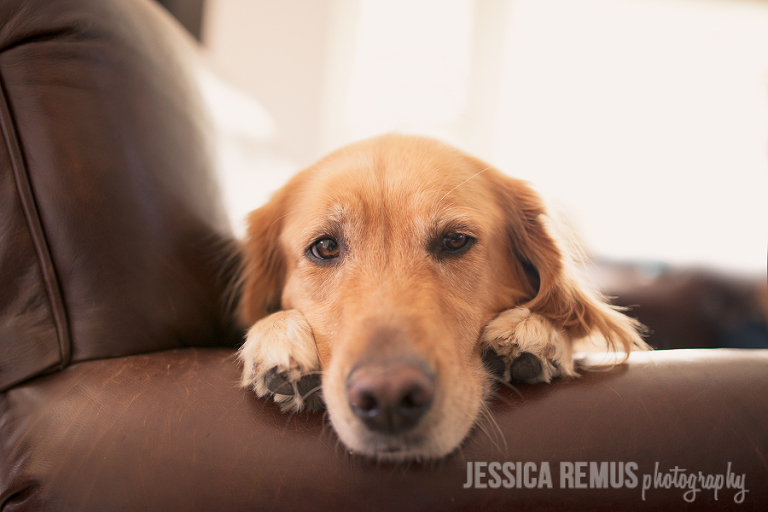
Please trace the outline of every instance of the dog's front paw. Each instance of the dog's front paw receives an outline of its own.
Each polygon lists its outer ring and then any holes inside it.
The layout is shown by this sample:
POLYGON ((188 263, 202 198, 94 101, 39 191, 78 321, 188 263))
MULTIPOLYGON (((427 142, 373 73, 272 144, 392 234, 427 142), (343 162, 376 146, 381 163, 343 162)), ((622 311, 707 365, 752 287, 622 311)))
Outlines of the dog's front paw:
POLYGON ((502 312, 485 327, 481 336, 483 359, 490 372, 506 382, 516 380, 532 383, 539 382, 549 382, 554 378, 562 375, 575 376, 571 345, 566 333, 542 315, 537 314, 524 307, 517 307, 502 312))
POLYGON ((312 331, 305 317, 296 310, 278 311, 262 319, 251 327, 238 354, 239 359, 243 362, 242 386, 251 389, 259 396, 272 396, 284 411, 299 411, 305 407, 311 410, 319 409, 322 405, 320 390, 320 363, 316 345, 312 331))

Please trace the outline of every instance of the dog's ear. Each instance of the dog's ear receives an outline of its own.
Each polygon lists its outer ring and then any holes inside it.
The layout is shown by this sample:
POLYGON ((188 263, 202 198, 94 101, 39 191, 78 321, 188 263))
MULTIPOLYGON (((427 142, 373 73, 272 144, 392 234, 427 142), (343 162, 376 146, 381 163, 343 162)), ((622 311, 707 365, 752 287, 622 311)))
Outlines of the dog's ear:
POLYGON ((267 204, 249 214, 247 221, 247 234, 243 245, 242 264, 240 276, 240 299, 238 309, 238 317, 244 327, 249 327, 262 318, 276 311, 280 310, 286 271, 284 254, 280 241, 280 235, 282 231, 286 198, 288 193, 286 189, 280 189, 267 204))
POLYGON ((495 178, 500 182, 496 188, 507 225, 506 230, 509 236, 511 257, 518 268, 518 274, 526 274, 535 293, 525 305, 530 311, 546 316, 557 325, 563 327, 572 340, 587 338, 599 343, 603 343, 611 350, 628 352, 633 348, 648 349, 639 334, 644 328, 635 320, 621 313, 618 309, 607 304, 602 296, 581 283, 574 269, 578 252, 572 241, 564 239, 555 229, 540 197, 530 186, 523 181, 499 174, 495 178))

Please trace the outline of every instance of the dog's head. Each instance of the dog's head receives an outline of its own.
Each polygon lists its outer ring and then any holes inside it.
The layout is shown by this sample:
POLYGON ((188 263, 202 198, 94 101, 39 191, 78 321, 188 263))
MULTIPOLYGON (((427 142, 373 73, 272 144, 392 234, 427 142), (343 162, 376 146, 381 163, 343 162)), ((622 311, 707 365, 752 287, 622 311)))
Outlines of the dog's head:
POLYGON ((246 267, 241 304, 242 320, 248 325, 279 309, 296 309, 305 316, 313 332, 323 370, 322 391, 331 421, 342 441, 353 451, 385 458, 440 457, 455 449, 476 422, 492 381, 481 359, 480 335, 487 324, 502 311, 522 305, 550 320, 574 340, 599 332, 612 348, 626 349, 637 339, 630 322, 578 286, 567 271, 567 255, 545 225, 544 209, 538 196, 524 183, 506 176, 473 157, 433 140, 390 135, 357 143, 335 152, 293 178, 269 203, 251 214, 245 250, 246 267))

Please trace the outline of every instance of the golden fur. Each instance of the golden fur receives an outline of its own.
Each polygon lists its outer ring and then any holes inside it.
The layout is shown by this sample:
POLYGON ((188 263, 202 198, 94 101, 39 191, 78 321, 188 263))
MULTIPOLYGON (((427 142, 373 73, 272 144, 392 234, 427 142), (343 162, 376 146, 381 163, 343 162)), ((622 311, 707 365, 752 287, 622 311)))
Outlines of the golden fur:
POLYGON ((475 424, 493 383, 481 359, 481 351, 490 347, 505 360, 507 379, 512 361, 526 351, 541 360, 541 373, 530 382, 547 382, 560 375, 575 376, 572 354, 575 341, 588 339, 615 352, 647 347, 638 335, 638 324, 614 309, 578 282, 570 268, 573 252, 553 233, 541 199, 529 186, 456 149, 430 139, 388 135, 354 144, 335 152, 295 176, 270 202, 250 215, 244 257, 240 319, 251 328, 239 356, 244 363, 242 384, 262 395, 271 395, 286 408, 300 410, 305 401, 295 386, 302 376, 322 371, 322 394, 332 423, 342 442, 354 452, 390 459, 442 457, 455 449, 475 424), (371 431, 356 417, 349 405, 348 377, 358 363, 411 356, 425 362, 435 381, 434 401, 414 429, 394 435, 371 431), (325 236, 338 241, 339 253, 330 263, 313 259, 308 249, 325 236), (457 233, 471 237, 474 244, 458 256, 443 251, 440 241, 457 233), (273 394, 265 383, 267 372, 274 368, 288 378, 294 394, 273 394))

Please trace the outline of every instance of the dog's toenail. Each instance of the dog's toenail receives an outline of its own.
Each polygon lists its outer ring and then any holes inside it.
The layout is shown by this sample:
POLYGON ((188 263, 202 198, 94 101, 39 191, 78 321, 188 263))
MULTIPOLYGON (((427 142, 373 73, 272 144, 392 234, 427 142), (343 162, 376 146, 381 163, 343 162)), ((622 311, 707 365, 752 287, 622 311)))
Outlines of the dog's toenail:
POLYGON ((542 365, 540 360, 533 353, 523 352, 520 356, 513 361, 511 367, 511 375, 513 379, 524 381, 536 378, 542 373, 542 365))

